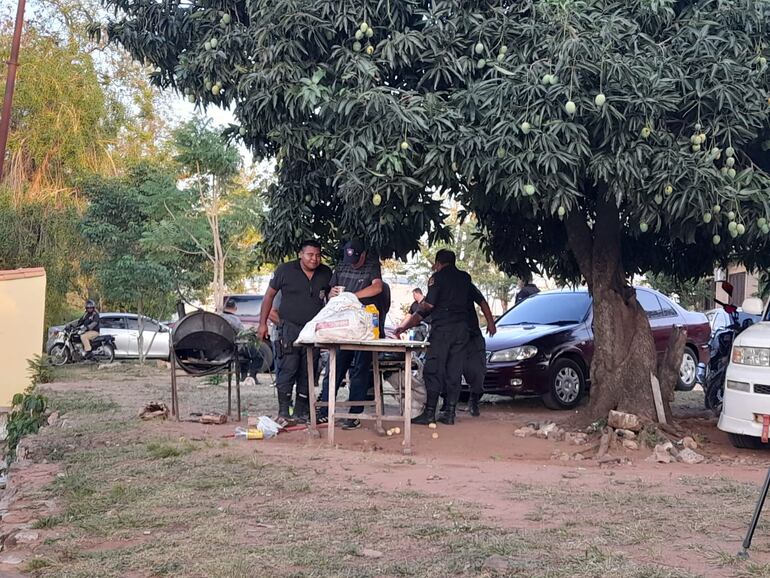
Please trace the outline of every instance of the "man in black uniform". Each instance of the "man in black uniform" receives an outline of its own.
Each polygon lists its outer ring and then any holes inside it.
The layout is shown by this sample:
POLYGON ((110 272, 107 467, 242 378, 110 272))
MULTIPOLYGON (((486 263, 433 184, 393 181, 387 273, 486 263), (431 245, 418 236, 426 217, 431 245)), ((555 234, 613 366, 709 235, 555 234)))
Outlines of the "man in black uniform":
MULTIPOLYGON (((278 312, 277 334, 278 338, 277 349, 280 367, 276 382, 279 405, 279 417, 289 419, 293 386, 296 381, 296 398, 294 416, 297 421, 306 421, 309 416, 309 393, 309 381, 314 380, 314 376, 308 376, 307 364, 303 348, 293 346, 302 329, 324 306, 329 289, 332 272, 330 268, 321 263, 321 248, 317 241, 309 240, 302 243, 298 259, 281 265, 274 272, 261 307, 258 335, 264 341, 268 336, 268 321, 276 294, 281 291, 281 300, 278 312)), ((316 350, 314 358, 317 365, 319 355, 316 350)))
POLYGON ((471 298, 468 303, 469 340, 463 367, 463 375, 470 388, 470 394, 468 408, 470 415, 475 417, 480 416, 479 401, 483 393, 483 384, 486 371, 486 350, 485 339, 481 331, 478 318, 474 304, 478 304, 487 322, 486 330, 488 335, 493 336, 496 332, 496 323, 488 303, 476 286, 471 285, 471 298))
POLYGON ((428 282, 428 293, 418 312, 407 319, 397 328, 396 334, 400 335, 410 328, 419 324, 426 315, 430 314, 432 323, 429 348, 423 371, 427 392, 427 400, 424 412, 412 421, 417 424, 429 424, 435 421, 436 406, 441 392, 445 389, 447 393, 447 412, 440 417, 441 422, 450 425, 454 424, 457 402, 459 398, 462 374, 468 337, 468 304, 471 297, 472 278, 465 272, 457 269, 455 253, 443 249, 437 252, 433 268, 435 272, 428 282))

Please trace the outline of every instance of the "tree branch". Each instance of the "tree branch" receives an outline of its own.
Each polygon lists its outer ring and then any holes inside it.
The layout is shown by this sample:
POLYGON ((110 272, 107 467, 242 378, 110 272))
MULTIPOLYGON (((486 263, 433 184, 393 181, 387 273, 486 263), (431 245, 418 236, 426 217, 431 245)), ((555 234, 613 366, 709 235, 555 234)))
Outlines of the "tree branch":
POLYGON ((193 234, 193 233, 181 224, 171 210, 170 210, 165 201, 164 202, 164 206, 169 215, 172 219, 190 238, 193 242, 208 259, 214 262, 214 258, 199 241, 193 234))

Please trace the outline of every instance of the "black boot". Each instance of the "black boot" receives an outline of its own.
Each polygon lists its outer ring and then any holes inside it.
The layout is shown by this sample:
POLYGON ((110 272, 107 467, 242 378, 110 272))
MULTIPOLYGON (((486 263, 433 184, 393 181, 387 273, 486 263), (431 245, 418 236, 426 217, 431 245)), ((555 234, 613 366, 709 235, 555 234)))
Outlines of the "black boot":
POLYGON ((291 401, 291 395, 286 395, 279 392, 278 397, 279 406, 279 410, 278 417, 288 420, 291 419, 290 409, 291 401))
POLYGON ((412 424, 423 425, 428 425, 435 422, 436 405, 434 401, 433 404, 427 403, 422 413, 411 421, 412 424))
POLYGON ((455 421, 456 405, 452 404, 448 404, 446 412, 442 413, 438 420, 439 421, 447 425, 454 425, 455 421))
POLYGON ((309 421, 309 403, 308 398, 298 395, 295 403, 294 410, 294 418, 299 422, 305 423, 305 422, 309 421))
POLYGON ((480 416, 480 412, 479 405, 480 395, 472 393, 469 398, 468 407, 469 414, 474 417, 480 416))

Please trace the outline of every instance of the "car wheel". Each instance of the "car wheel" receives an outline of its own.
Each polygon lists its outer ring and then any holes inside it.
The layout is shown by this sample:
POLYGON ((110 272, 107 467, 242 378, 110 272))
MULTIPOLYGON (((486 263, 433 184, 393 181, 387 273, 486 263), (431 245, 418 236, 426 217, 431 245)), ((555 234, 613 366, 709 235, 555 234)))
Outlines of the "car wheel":
POLYGON ((552 365, 548 391, 542 398, 544 403, 549 409, 560 410, 569 409, 577 406, 585 390, 585 377, 581 368, 574 360, 563 358, 555 361, 552 365))
POLYGON ((685 347, 682 363, 680 367, 680 375, 677 390, 682 391, 690 391, 695 387, 698 360, 695 352, 688 347, 685 347))
POLYGON ((728 433, 731 444, 736 448, 743 449, 757 449, 763 447, 763 445, 760 439, 756 437, 742 434, 728 433))

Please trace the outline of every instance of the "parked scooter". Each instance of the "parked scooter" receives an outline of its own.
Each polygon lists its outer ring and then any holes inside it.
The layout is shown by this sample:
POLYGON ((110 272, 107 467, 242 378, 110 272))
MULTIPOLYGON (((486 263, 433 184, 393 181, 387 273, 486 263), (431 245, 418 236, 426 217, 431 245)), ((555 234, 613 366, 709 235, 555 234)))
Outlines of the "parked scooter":
POLYGON ((708 364, 699 363, 696 374, 696 382, 704 389, 704 403, 706 408, 712 410, 716 416, 720 416, 722 409, 726 371, 729 364, 733 341, 738 334, 752 324, 751 320, 747 319, 741 324, 739 320, 738 307, 729 302, 733 294, 733 286, 724 280, 721 284, 722 288, 728 295, 728 303, 715 300, 725 311, 730 316, 731 324, 716 331, 712 336, 709 344, 710 354, 708 364))
MULTIPOLYGON (((53 366, 60 366, 69 363, 75 363, 87 360, 85 354, 78 330, 75 326, 68 324, 57 335, 54 343, 49 350, 50 361, 53 366)), ((103 363, 110 363, 114 360, 115 348, 114 335, 100 335, 91 340, 92 352, 93 356, 91 360, 103 363)))

